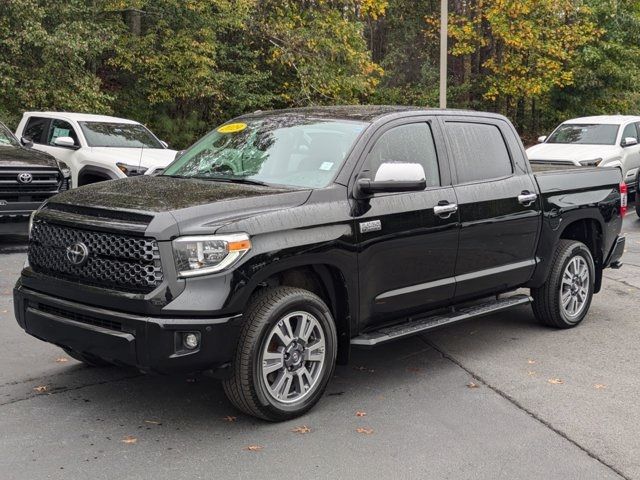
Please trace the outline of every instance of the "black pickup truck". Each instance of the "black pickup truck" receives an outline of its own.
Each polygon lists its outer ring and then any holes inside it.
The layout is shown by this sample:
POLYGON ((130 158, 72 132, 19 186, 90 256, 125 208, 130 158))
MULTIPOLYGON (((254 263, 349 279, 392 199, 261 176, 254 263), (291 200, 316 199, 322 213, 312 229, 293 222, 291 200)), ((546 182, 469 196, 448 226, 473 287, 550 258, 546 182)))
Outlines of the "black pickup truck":
POLYGON ((537 319, 551 327, 574 328, 586 316, 593 294, 600 290, 603 268, 619 266, 625 240, 620 234, 627 199, 618 169, 586 168, 533 173, 514 127, 502 116, 485 113, 390 107, 348 106, 257 112, 230 121, 199 140, 158 177, 138 177, 86 186, 54 197, 34 215, 27 264, 14 290, 17 322, 31 335, 63 347, 71 356, 93 365, 112 363, 160 373, 204 371, 223 379, 224 392, 239 410, 269 420, 284 420, 304 413, 320 399, 337 362, 346 363, 352 346, 372 346, 530 302, 537 319), (531 296, 515 291, 530 288, 531 296))
POLYGON ((23 146, 5 125, 0 122, 0 235, 7 234, 27 234, 29 216, 48 198, 69 188, 70 172, 67 167, 65 174, 64 164, 62 170, 55 158, 50 155, 23 146))

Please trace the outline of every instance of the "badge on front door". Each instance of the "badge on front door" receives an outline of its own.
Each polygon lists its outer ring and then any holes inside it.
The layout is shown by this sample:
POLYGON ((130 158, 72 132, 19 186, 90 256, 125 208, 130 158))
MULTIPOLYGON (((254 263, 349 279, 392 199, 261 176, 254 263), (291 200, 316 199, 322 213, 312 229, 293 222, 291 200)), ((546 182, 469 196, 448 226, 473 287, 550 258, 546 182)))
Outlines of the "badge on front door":
POLYGON ((359 224, 360 232, 362 233, 366 233, 375 231, 379 231, 382 229, 381 222, 380 220, 373 220, 375 221, 362 222, 359 224))

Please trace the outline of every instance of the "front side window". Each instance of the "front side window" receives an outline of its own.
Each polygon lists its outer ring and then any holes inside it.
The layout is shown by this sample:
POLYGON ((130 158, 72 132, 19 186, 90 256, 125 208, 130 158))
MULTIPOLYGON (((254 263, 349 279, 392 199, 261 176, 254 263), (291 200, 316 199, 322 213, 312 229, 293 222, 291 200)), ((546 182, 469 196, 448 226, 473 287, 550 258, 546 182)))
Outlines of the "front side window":
POLYGON ((620 126, 611 124, 562 124, 552 134, 547 141, 547 143, 556 144, 577 144, 600 145, 615 145, 619 127, 620 126))
POLYGON ((132 148, 144 148, 163 149, 164 147, 159 141, 147 128, 140 124, 121 123, 109 122, 79 122, 79 123, 89 147, 132 148))
POLYGON ((498 126, 491 124, 456 122, 447 122, 446 126, 452 150, 452 157, 455 164, 459 183, 487 180, 504 177, 513 174, 513 168, 508 149, 498 126))
POLYGON ((242 181, 307 188, 321 188, 327 186, 335 177, 353 144, 367 124, 362 122, 312 118, 297 114, 280 114, 226 124, 208 134, 190 148, 164 171, 163 175, 226 181, 242 181))
POLYGON ((20 145, 15 136, 11 133, 7 127, 0 123, 0 147, 5 146, 11 146, 15 147, 20 145))
POLYGON ((41 144, 45 143, 46 139, 44 138, 48 132, 49 125, 51 120, 47 118, 35 117, 31 117, 28 121, 22 135, 26 138, 37 144, 41 144))
POLYGON ((634 138, 637 142, 638 138, 638 133, 636 129, 636 125, 632 123, 633 124, 628 124, 623 131, 622 137, 622 141, 623 141, 627 138, 634 138))
POLYGON ((430 126, 423 122, 397 126, 387 131, 378 139, 367 157, 365 169, 369 171, 371 178, 375 179, 377 170, 383 162, 419 163, 424 168, 427 186, 436 186, 440 184, 437 154, 430 126))
POLYGON ((54 119, 51 123, 47 139, 47 145, 55 146, 55 139, 62 137, 71 137, 74 141, 75 145, 79 145, 78 137, 71 124, 64 120, 54 119))

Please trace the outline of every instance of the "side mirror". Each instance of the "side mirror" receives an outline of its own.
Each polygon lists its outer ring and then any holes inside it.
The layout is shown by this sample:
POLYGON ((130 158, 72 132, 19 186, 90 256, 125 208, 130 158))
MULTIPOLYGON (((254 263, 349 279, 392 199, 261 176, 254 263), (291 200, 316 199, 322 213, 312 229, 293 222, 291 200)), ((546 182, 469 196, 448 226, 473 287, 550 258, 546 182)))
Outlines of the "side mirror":
POLYGON ((359 179, 356 184, 356 198, 363 198, 376 193, 392 193, 401 192, 420 191, 426 189, 426 178, 424 170, 421 164, 415 163, 393 162, 385 162, 379 167, 374 180, 363 178, 359 179))
POLYGON ((622 147, 628 147, 633 146, 638 144, 638 140, 636 138, 632 137, 628 137, 624 138, 621 144, 622 147))
POLYGON ((537 138, 538 142, 539 143, 544 143, 548 137, 546 136, 541 136, 537 138))
POLYGON ((168 143, 164 141, 161 140, 160 142, 161 144, 165 149, 169 147, 168 143))
POLYGON ((61 147, 70 148, 78 148, 78 147, 72 137, 59 137, 54 140, 54 145, 61 147))
POLYGON ((33 142, 30 138, 26 137, 22 136, 24 137, 21 137, 20 142, 24 147, 28 148, 32 148, 33 146, 33 142))

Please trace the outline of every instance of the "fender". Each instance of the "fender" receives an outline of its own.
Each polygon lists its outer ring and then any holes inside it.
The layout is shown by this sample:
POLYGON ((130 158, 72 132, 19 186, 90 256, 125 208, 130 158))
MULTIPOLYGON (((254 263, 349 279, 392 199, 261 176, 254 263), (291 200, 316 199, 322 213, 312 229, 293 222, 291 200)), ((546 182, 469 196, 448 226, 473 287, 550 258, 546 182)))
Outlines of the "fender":
POLYGON ((80 183, 81 178, 85 175, 94 175, 104 177, 105 180, 113 180, 121 178, 117 176, 114 172, 109 169, 91 165, 87 165, 80 170, 77 177, 78 179, 78 186, 81 186, 80 183))

